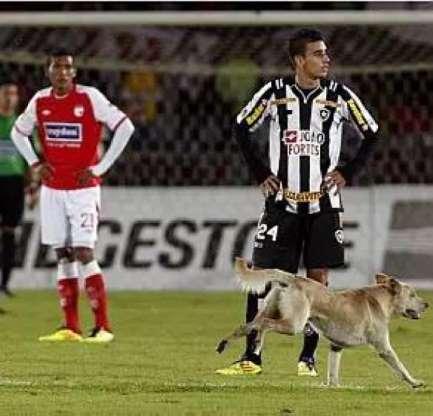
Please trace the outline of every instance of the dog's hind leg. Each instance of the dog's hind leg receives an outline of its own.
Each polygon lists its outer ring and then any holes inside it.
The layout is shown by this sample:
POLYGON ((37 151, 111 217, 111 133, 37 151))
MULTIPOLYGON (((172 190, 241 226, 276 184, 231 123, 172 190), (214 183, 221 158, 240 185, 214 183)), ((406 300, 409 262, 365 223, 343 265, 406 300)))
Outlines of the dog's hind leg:
POLYGON ((247 335, 253 328, 250 329, 251 323, 249 324, 245 324, 238 327, 231 333, 223 338, 218 344, 216 348, 217 353, 222 353, 227 346, 229 342, 229 340, 241 337, 247 335))
POLYGON ((264 317, 262 325, 261 330, 269 330, 283 334, 292 335, 296 334, 298 332, 294 326, 292 321, 288 319, 275 319, 264 317))
POLYGON ((340 364, 342 352, 342 348, 331 343, 328 357, 327 386, 339 386, 339 374, 340 364))
POLYGON ((263 319, 263 315, 259 313, 253 321, 247 324, 243 324, 238 327, 231 333, 222 339, 217 345, 216 350, 218 353, 222 353, 227 346, 230 340, 246 336, 254 330, 260 330, 262 323, 263 319))
POLYGON ((261 344, 263 340, 261 340, 264 327, 265 327, 264 323, 267 318, 268 314, 273 314, 276 307, 276 301, 278 300, 279 288, 273 288, 268 294, 264 300, 264 304, 255 317, 254 320, 246 324, 240 326, 227 336, 222 339, 219 343, 216 348, 217 352, 222 353, 227 346, 230 340, 244 336, 249 335, 253 330, 257 330, 257 334, 255 338, 257 340, 255 349, 259 349, 259 345, 261 344))
POLYGON ((423 381, 417 380, 413 378, 400 360, 390 344, 389 340, 389 336, 387 333, 383 340, 377 341, 373 344, 379 355, 392 369, 399 377, 408 383, 414 388, 421 387, 425 385, 423 381))

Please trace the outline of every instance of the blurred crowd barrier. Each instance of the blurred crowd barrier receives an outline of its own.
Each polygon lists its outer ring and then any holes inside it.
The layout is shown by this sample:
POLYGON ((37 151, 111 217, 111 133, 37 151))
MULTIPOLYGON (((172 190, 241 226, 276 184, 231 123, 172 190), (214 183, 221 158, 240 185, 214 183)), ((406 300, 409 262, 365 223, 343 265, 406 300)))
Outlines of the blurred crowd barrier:
MULTIPOLYGON (((126 151, 107 176, 106 183, 113 186, 227 186, 251 184, 251 179, 231 134, 234 117, 256 90, 269 79, 289 73, 288 56, 288 39, 295 27, 266 26, 260 27, 151 27, 128 26, 68 28, 63 27, 16 26, 3 28, 0 32, 0 76, 13 74, 20 82, 24 103, 38 89, 47 85, 44 68, 47 53, 54 48, 65 47, 79 58, 79 82, 97 86, 133 119, 137 130, 126 151)), ((370 165, 352 181, 351 185, 392 184, 420 184, 433 182, 433 44, 430 25, 349 25, 343 26, 320 26, 327 38, 334 67, 333 76, 356 91, 379 121, 382 140, 370 165)), ((359 144, 359 134, 348 124, 344 131, 343 160, 351 157, 359 144)), ((266 136, 263 130, 257 132, 255 139, 261 152, 266 157, 266 136)))

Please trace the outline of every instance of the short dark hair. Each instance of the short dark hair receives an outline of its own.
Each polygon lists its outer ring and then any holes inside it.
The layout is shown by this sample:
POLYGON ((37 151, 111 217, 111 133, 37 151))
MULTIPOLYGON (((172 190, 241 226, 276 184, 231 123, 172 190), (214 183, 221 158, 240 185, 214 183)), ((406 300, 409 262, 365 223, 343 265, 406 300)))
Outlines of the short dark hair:
POLYGON ((54 58, 66 56, 70 56, 74 57, 74 55, 71 51, 64 48, 59 47, 49 52, 46 62, 47 68, 51 63, 51 58, 54 58))
POLYGON ((9 73, 4 73, 0 74, 0 87, 7 85, 14 85, 18 86, 18 82, 17 78, 13 75, 9 73))
POLYGON ((319 30, 306 28, 303 28, 298 30, 290 37, 289 42, 289 57, 291 66, 295 69, 295 56, 304 55, 305 53, 307 43, 319 41, 325 41, 325 37, 319 30))

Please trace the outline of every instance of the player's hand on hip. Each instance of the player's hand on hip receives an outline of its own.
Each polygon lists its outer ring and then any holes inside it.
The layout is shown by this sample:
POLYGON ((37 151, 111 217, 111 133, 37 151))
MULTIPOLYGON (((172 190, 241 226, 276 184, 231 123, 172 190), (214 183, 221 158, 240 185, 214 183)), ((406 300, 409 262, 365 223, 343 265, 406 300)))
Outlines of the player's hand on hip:
POLYGON ((31 180, 34 182, 40 182, 41 178, 43 180, 49 180, 52 178, 53 174, 53 169, 48 163, 44 162, 31 166, 31 180))
POLYGON ((80 186, 87 185, 92 179, 96 177, 93 173, 89 168, 81 170, 77 173, 77 179, 78 183, 80 186))
POLYGON ((274 175, 270 175, 260 184, 260 188, 264 196, 267 197, 276 193, 280 190, 280 180, 274 175))
POLYGON ((334 188, 335 188, 334 192, 335 196, 346 184, 346 181, 342 174, 337 170, 333 170, 325 175, 323 186, 324 187, 326 191, 330 191, 334 188))

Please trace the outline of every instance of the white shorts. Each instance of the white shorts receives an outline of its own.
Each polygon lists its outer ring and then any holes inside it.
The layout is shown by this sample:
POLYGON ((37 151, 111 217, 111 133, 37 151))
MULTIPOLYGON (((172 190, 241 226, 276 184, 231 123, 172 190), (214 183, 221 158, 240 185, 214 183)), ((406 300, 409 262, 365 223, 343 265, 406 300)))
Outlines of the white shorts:
POLYGON ((74 190, 60 190, 42 186, 40 198, 41 222, 41 227, 42 243, 56 248, 69 247, 83 247, 94 248, 97 237, 97 230, 99 217, 100 203, 100 186, 85 188, 74 190))

